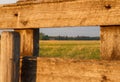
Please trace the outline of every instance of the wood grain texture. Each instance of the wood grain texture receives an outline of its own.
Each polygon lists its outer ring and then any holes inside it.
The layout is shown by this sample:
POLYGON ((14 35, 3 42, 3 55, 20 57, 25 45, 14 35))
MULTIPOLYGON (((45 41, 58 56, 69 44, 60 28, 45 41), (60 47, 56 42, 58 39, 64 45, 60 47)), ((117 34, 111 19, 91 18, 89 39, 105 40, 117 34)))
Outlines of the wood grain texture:
POLYGON ((90 60, 72 60, 68 59, 52 58, 46 58, 36 57, 38 58, 32 57, 28 57, 30 58, 24 58, 23 62, 23 69, 22 69, 24 73, 23 72, 23 76, 25 77, 21 78, 25 80, 21 82, 119 82, 120 80, 120 61, 110 61, 104 60, 106 61, 100 60, 102 61, 90 60))
POLYGON ((20 55, 23 56, 38 56, 39 54, 39 29, 18 29, 20 30, 15 30, 15 31, 20 33, 21 40, 20 43, 21 43, 20 48, 20 55))
POLYGON ((1 5, 0 8, 0 28, 17 28, 15 29, 24 28, 34 28, 51 27, 76 26, 87 26, 106 25, 120 25, 120 0, 59 0, 61 1, 57 0, 48 0, 44 2, 35 1, 25 2, 8 5, 1 5))
POLYGON ((20 51, 20 38, 18 33, 12 32, 3 32, 1 35, 1 47, 0 62, 0 82, 19 82, 19 65, 20 61, 19 63, 20 51))
POLYGON ((118 60, 116 59, 120 60, 120 26, 101 26, 101 31, 100 29, 101 35, 101 55, 102 59, 107 59, 118 60))

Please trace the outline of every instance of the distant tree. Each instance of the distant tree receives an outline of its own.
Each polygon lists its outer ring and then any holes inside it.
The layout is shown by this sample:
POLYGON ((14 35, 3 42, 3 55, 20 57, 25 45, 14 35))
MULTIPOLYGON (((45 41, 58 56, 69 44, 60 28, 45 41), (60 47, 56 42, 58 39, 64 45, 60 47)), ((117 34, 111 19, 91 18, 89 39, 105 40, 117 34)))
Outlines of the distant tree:
POLYGON ((43 34, 45 33, 40 33, 40 40, 100 40, 100 37, 96 37, 84 36, 78 36, 74 37, 66 36, 50 36, 43 34))
POLYGON ((40 40, 49 40, 49 36, 44 34, 45 33, 40 33, 40 40))
POLYGON ((47 35, 46 34, 43 38, 43 40, 49 40, 49 36, 47 35))
POLYGON ((40 33, 40 40, 43 40, 44 34, 45 33, 40 33))

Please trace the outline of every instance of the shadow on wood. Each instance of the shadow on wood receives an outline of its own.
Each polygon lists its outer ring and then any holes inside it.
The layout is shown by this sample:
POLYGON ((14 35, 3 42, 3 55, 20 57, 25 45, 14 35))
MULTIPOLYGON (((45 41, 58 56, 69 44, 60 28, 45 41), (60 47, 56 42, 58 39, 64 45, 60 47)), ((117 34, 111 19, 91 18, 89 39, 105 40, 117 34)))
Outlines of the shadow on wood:
POLYGON ((36 75, 37 69, 37 64, 36 57, 23 57, 22 60, 21 73, 21 81, 19 82, 36 82, 36 77, 37 79, 36 75))

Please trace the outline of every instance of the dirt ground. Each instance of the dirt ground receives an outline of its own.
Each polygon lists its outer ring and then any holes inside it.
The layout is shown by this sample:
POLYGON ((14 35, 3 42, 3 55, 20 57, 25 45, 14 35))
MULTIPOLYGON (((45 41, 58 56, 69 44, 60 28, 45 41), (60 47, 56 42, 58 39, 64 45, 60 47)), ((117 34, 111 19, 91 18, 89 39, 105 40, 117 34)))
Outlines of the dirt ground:
POLYGON ((119 82, 120 80, 120 61, 114 61, 96 60, 80 60, 66 59, 54 58, 50 58, 30 57, 25 57, 27 58, 23 58, 23 62, 21 59, 22 65, 21 69, 22 71, 22 78, 21 82, 119 82))

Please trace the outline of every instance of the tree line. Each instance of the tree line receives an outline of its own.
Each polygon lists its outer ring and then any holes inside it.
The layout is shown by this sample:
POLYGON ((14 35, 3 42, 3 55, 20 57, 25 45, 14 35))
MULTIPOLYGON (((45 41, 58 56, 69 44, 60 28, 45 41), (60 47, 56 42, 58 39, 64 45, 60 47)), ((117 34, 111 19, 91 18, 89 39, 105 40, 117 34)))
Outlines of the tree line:
POLYGON ((74 37, 68 36, 49 36, 43 33, 40 33, 40 40, 100 40, 100 37, 98 36, 94 37, 86 36, 78 36, 74 37))

